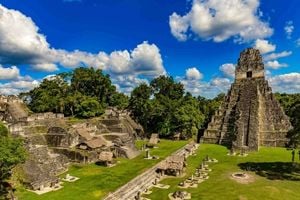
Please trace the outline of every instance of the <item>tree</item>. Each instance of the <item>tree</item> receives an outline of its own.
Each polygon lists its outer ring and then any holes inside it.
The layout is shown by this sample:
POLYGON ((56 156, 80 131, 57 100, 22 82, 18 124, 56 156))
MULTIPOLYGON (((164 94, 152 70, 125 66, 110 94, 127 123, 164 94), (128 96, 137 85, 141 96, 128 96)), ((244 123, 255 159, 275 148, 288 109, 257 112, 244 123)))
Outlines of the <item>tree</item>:
POLYGON ((176 83, 173 78, 174 77, 168 76, 160 76, 152 80, 150 84, 153 90, 155 97, 159 98, 160 95, 165 96, 169 98, 174 100, 182 98, 184 94, 184 87, 182 83, 176 83))
POLYGON ((112 94, 114 94, 116 90, 115 86, 112 85, 109 75, 104 75, 101 69, 87 68, 79 67, 81 68, 76 68, 73 72, 71 79, 71 87, 73 91, 76 91, 81 93, 86 96, 95 97, 99 100, 97 101, 107 104, 112 94))
POLYGON ((29 106, 33 112, 64 112, 65 98, 68 93, 68 85, 63 79, 58 76, 57 76, 50 79, 44 79, 40 85, 27 93, 28 98, 30 99, 29 104, 29 106))
POLYGON ((300 147, 300 101, 298 101, 296 102, 290 106, 290 108, 287 113, 290 117, 291 125, 292 123, 293 128, 288 134, 288 138, 290 139, 289 143, 289 147, 291 147, 295 149, 300 147))
POLYGON ((138 86, 131 92, 131 96, 129 100, 129 105, 128 107, 134 117, 144 128, 144 129, 148 129, 148 123, 149 115, 148 115, 150 103, 151 89, 146 83, 143 83, 138 86))
POLYGON ((178 131, 180 131, 188 137, 190 137, 194 135, 202 125, 204 120, 204 116, 199 108, 199 104, 196 98, 195 98, 189 93, 185 94, 183 85, 179 82, 178 84, 172 77, 166 76, 159 76, 151 81, 150 86, 144 83, 135 88, 132 92, 129 102, 129 108, 135 119, 143 125, 145 131, 148 133, 158 132, 162 137, 169 137, 178 131))
POLYGON ((82 118, 86 118, 95 117, 100 115, 104 113, 104 110, 102 106, 97 100, 95 97, 90 97, 86 96, 83 101, 76 105, 75 111, 77 112, 76 116, 82 118))
POLYGON ((24 148, 23 146, 23 142, 21 139, 12 137, 8 134, 8 131, 6 127, 1 123, 0 124, 0 176, 0 196, 5 194, 6 192, 4 186, 4 182, 10 178, 11 174, 11 170, 18 164, 24 162, 26 157, 26 153, 24 148))
POLYGON ((46 112, 63 113, 67 116, 75 116, 87 118, 89 117, 98 116, 104 112, 105 107, 110 106, 114 106, 124 110, 128 104, 128 97, 125 95, 116 91, 116 87, 111 82, 109 75, 105 75, 101 70, 92 68, 86 68, 80 67, 71 72, 61 73, 48 79, 44 79, 40 85, 29 92, 20 94, 20 97, 25 100, 29 107, 34 112, 46 112), (93 110, 88 106, 92 106, 93 110))
POLYGON ((129 103, 129 99, 127 95, 123 94, 124 93, 115 92, 113 95, 112 93, 109 103, 110 106, 116 107, 121 110, 123 110, 127 108, 129 103))

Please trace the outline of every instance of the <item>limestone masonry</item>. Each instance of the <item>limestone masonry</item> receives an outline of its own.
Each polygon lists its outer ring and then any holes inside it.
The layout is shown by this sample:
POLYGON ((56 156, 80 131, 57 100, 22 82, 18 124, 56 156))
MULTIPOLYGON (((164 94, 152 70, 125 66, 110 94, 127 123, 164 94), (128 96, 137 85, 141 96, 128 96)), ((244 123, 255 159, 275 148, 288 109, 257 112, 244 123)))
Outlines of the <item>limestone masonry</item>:
POLYGON ((0 119, 8 128, 12 134, 24 138, 26 148, 30 155, 22 166, 24 172, 24 176, 22 182, 28 189, 35 190, 42 190, 46 187, 54 187, 59 181, 57 176, 67 170, 69 163, 75 162, 84 163, 90 163, 99 161, 99 156, 108 153, 114 157, 125 157, 130 159, 135 157, 140 153, 134 145, 135 140, 143 134, 143 128, 132 119, 127 111, 121 111, 111 107, 106 109, 105 113, 101 117, 83 120, 77 120, 73 121, 62 114, 49 112, 43 113, 31 113, 22 100, 15 96, 6 96, 0 95, 0 119))
POLYGON ((202 142, 209 143, 217 143, 227 145, 236 151, 254 151, 259 149, 259 146, 284 146, 287 141, 286 134, 292 128, 289 119, 285 114, 279 103, 275 98, 269 85, 265 78, 264 65, 259 50, 249 48, 241 52, 235 72, 235 80, 227 94, 223 102, 212 118, 202 138, 202 142))

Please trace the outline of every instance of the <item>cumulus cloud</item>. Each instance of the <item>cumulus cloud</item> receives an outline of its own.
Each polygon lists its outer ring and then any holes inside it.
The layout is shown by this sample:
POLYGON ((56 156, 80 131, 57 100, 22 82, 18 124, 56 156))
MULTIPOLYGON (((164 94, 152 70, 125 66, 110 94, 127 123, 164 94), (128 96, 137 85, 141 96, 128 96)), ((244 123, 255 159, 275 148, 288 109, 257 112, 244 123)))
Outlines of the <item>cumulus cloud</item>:
POLYGON ((293 21, 290 21, 286 22, 286 24, 284 28, 285 34, 286 32, 287 39, 291 39, 291 36, 294 30, 294 28, 293 21))
POLYGON ((264 61, 277 60, 275 59, 286 57, 291 55, 292 53, 292 51, 282 51, 284 52, 276 53, 272 53, 267 55, 263 57, 264 61))
POLYGON ((212 78, 211 80, 207 81, 202 80, 203 76, 203 74, 197 69, 193 67, 194 68, 188 68, 184 76, 180 76, 176 77, 176 81, 180 82, 184 85, 185 91, 192 93, 195 96, 202 96, 210 98, 212 98, 219 94, 219 93, 224 92, 226 93, 229 88, 232 81, 229 78, 219 77, 212 78))
POLYGON ((270 85, 271 85, 274 92, 289 93, 300 93, 300 73, 299 73, 293 72, 295 73, 290 73, 278 75, 274 76, 269 78, 270 85))
POLYGON ((38 86, 39 85, 39 81, 33 79, 29 77, 20 77, 19 80, 15 80, 5 83, 0 83, 0 93, 5 95, 18 94, 22 92, 24 92, 32 89, 38 86))
POLYGON ((40 64, 36 64, 32 65, 32 67, 34 70, 41 71, 51 72, 59 70, 56 64, 50 63, 44 63, 40 64))
POLYGON ((174 13, 170 16, 169 17, 169 27, 170 25, 172 35, 180 41, 186 41, 187 39, 187 35, 186 33, 189 27, 189 16, 187 15, 185 16, 181 16, 176 13, 174 13))
POLYGON ((112 77, 112 81, 115 86, 116 86, 117 90, 118 90, 128 95, 129 95, 134 88, 143 83, 148 83, 148 80, 146 79, 139 78, 135 76, 131 75, 126 76, 122 75, 120 75, 118 76, 112 77))
POLYGON ((188 68, 186 71, 186 78, 189 80, 199 80, 203 78, 203 74, 201 73, 200 72, 197 68, 193 67, 194 68, 188 68))
POLYGON ((224 75, 225 76, 230 78, 234 78, 235 76, 235 65, 231 63, 227 63, 222 65, 219 67, 219 69, 224 75))
POLYGON ((215 42, 221 42, 233 37, 236 42, 242 42, 269 37, 273 34, 273 29, 269 27, 268 23, 261 20, 261 15, 258 11, 259 4, 259 0, 194 0, 190 11, 186 14, 181 16, 175 12, 169 17, 169 24, 172 35, 180 41, 186 41, 191 33, 204 40, 212 40, 215 42))
POLYGON ((257 39, 255 42, 254 47, 255 48, 259 50, 261 54, 269 53, 275 51, 276 47, 276 45, 269 43, 269 41, 261 39, 257 39))
POLYGON ((18 78, 20 76, 20 72, 18 68, 15 66, 7 67, 3 67, 1 64, 0 67, 0 80, 9 80, 18 78))
POLYGON ((278 69, 283 67, 287 67, 288 65, 285 63, 280 63, 276 60, 272 61, 269 61, 265 63, 265 66, 272 69, 278 69))
POLYGON ((139 74, 147 76, 155 76, 166 73, 165 72, 159 48, 154 44, 150 44, 146 41, 143 42, 136 47, 131 51, 125 50, 115 51, 109 54, 105 52, 91 53, 79 50, 69 51, 61 49, 56 49, 50 46, 46 39, 45 35, 41 34, 38 28, 31 18, 28 17, 16 10, 8 9, 0 4, 0 62, 6 64, 11 64, 15 65, 20 64, 28 64, 35 70, 50 72, 58 70, 58 65, 71 68, 82 66, 90 66, 102 69, 112 73, 121 74, 139 74))

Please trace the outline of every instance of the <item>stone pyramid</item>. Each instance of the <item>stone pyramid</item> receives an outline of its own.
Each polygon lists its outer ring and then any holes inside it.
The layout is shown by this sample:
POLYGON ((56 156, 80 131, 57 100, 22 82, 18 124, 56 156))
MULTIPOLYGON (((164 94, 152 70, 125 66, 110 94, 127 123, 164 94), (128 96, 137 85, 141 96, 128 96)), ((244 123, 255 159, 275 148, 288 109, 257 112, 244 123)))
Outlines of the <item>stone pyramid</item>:
POLYGON ((248 151, 255 151, 259 149, 259 146, 284 146, 287 141, 286 134, 291 129, 291 125, 289 119, 285 114, 279 103, 275 98, 269 85, 265 77, 264 65, 259 50, 249 48, 241 52, 235 72, 235 80, 221 105, 212 118, 202 138, 202 142, 207 143, 217 143, 226 145, 230 147, 235 151, 239 151, 243 152, 248 151))

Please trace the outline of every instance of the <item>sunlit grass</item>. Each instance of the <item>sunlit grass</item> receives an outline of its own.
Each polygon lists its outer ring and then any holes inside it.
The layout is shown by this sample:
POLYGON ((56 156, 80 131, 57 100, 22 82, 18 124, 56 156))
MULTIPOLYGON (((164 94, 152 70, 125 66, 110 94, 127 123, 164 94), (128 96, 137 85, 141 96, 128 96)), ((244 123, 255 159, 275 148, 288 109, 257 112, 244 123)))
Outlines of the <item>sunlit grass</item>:
MULTIPOLYGON (((255 163, 259 165, 262 163, 266 163, 270 165, 269 171, 273 170, 273 163, 280 162, 290 165, 291 157, 291 152, 283 148, 267 148, 265 147, 261 148, 259 152, 251 153, 247 157, 227 156, 228 150, 223 146, 207 144, 201 144, 197 156, 191 157, 188 158, 188 162, 187 175, 183 178, 171 178, 163 180, 162 183, 171 185, 170 189, 164 190, 154 188, 152 194, 147 197, 153 200, 168 200, 167 194, 180 189, 176 186, 187 177, 191 175, 199 165, 204 157, 208 155, 219 160, 219 163, 209 164, 213 171, 209 173, 210 178, 206 181, 198 185, 198 188, 192 189, 185 189, 192 194, 192 199, 197 200, 267 200, 281 200, 285 199, 292 200, 300 200, 300 195, 299 191, 300 185, 300 181, 294 181, 286 179, 278 180, 271 180, 266 177, 257 175, 255 172, 247 172, 254 176, 256 180, 252 183, 246 184, 240 184, 229 178, 232 173, 238 171, 242 171, 238 164, 249 162, 255 163)), ((284 170, 279 173, 285 173, 284 170)))
MULTIPOLYGON (((125 159, 118 159, 119 163, 115 167, 109 168, 104 167, 93 164, 87 165, 75 165, 71 167, 67 173, 80 178, 81 179, 73 183, 64 183, 64 188, 55 192, 51 192, 41 195, 37 195, 22 188, 17 189, 17 194, 20 200, 99 200, 109 193, 113 191, 138 175, 175 151, 185 145, 188 141, 174 141, 162 140, 158 145, 159 148, 151 149, 151 155, 155 155, 161 158, 158 160, 147 160, 143 159, 144 153, 137 157, 131 160, 125 159)), ((144 141, 139 141, 137 145, 140 147, 144 141)))

